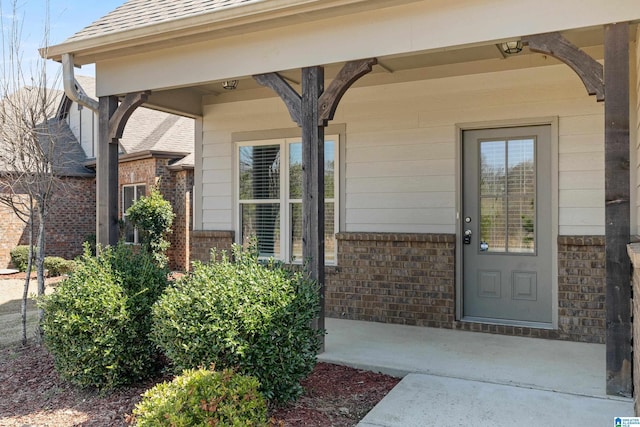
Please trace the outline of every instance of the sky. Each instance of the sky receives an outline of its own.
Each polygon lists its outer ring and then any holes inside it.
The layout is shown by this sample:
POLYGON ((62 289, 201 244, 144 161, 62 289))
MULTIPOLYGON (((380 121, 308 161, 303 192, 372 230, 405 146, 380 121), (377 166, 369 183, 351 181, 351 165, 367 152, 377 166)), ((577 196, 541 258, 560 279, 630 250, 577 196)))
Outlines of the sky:
MULTIPOLYGON (((24 62, 37 59, 39 57, 37 49, 44 45, 44 31, 47 20, 46 16, 47 2, 49 6, 49 45, 59 44, 75 33, 123 4, 126 0, 15 0, 16 6, 16 17, 22 26, 21 47, 24 62)), ((2 11, 2 26, 5 31, 10 28, 14 0, 0 0, 0 7, 2 11)), ((77 74, 94 76, 95 72, 93 65, 87 65, 76 71, 77 74)), ((52 61, 48 61, 47 68, 49 75, 53 75, 60 66, 52 61)))

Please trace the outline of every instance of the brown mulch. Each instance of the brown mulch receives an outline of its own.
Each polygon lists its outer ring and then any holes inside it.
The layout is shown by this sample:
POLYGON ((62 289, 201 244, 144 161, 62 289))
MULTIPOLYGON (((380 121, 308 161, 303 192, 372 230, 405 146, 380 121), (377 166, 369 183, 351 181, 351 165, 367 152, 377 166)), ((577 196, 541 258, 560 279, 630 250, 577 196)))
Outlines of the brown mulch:
MULTIPOLYGON (((79 390, 60 379, 54 368, 52 358, 42 346, 31 344, 26 347, 13 347, 0 350, 0 426, 49 426, 53 427, 76 426, 126 426, 125 415, 131 412, 143 391, 152 386, 153 382, 103 395, 94 392, 79 390)), ((331 364, 319 363, 311 375, 302 382, 306 392, 297 402, 271 413, 277 425, 319 427, 331 426, 340 427, 353 426, 398 383, 399 379, 384 375, 331 364)))
MULTIPOLYGON (((16 273, 8 274, 4 274, 0 275, 0 280, 8 280, 12 279, 17 280, 23 280, 27 277, 25 272, 18 272, 16 273)), ((63 280, 67 277, 65 276, 59 276, 55 277, 46 277, 46 284, 54 284, 63 280)), ((37 280, 37 275, 35 272, 31 274, 31 280, 37 280)))

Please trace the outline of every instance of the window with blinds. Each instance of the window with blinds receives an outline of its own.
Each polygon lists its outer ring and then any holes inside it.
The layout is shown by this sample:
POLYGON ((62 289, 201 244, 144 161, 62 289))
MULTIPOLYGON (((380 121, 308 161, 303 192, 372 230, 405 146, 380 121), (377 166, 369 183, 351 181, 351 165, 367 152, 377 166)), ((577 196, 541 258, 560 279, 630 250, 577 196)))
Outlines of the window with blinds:
MULTIPOLYGON (((297 262, 302 262, 302 147, 300 139, 283 139, 266 141, 243 143, 238 146, 238 199, 240 236, 244 245, 251 238, 256 238, 261 257, 273 257, 283 260, 297 262)), ((339 136, 325 137, 325 263, 335 263, 336 258, 337 206, 336 199, 338 178, 337 157, 339 136)))

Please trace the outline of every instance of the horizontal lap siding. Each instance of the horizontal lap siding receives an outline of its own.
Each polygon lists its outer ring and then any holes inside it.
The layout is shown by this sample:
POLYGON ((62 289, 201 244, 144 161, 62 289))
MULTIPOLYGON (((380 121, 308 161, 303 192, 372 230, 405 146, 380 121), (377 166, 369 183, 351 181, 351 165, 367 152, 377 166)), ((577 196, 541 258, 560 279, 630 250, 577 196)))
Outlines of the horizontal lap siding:
POLYGON ((604 234, 603 153, 603 106, 587 95, 580 81, 567 66, 549 67, 397 84, 390 87, 356 89, 346 93, 335 120, 347 123, 346 176, 346 231, 423 232, 455 233, 456 179, 456 124, 559 116, 560 210, 560 234, 604 234))
MULTIPOLYGON (((456 124, 557 116, 559 120, 559 180, 560 234, 604 234, 603 159, 603 108, 593 97, 589 97, 577 76, 565 65, 557 65, 526 70, 517 70, 350 89, 340 103, 333 123, 346 123, 346 139, 342 213, 346 232, 392 232, 455 233, 456 217, 456 124)), ((234 182, 234 147, 231 141, 233 132, 287 129, 296 127, 279 97, 259 100, 205 106, 203 129, 202 187, 203 229, 235 229, 234 182)))
POLYGON ((202 170, 202 194, 195 196, 201 196, 201 204, 203 224, 195 224, 194 229, 211 230, 229 230, 233 228, 231 215, 232 201, 232 151, 229 132, 222 131, 213 119, 217 117, 216 113, 209 114, 205 111, 205 118, 203 122, 203 141, 201 166, 202 170))
POLYGON ((232 230, 236 228, 235 208, 234 204, 235 182, 235 161, 234 146, 232 139, 232 132, 255 131, 283 128, 290 128, 294 126, 283 103, 276 98, 254 101, 240 102, 218 105, 208 105, 204 106, 202 161, 202 205, 202 224, 196 224, 196 228, 204 230, 232 230))

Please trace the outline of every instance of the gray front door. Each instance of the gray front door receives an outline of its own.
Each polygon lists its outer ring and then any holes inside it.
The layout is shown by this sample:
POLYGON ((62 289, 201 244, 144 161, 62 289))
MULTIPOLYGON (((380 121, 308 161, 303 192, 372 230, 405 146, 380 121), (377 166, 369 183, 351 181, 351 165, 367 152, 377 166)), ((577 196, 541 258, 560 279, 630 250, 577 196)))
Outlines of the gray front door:
POLYGON ((461 217, 463 254, 463 318, 470 320, 518 324, 523 322, 552 323, 552 272, 551 142, 550 125, 464 131, 463 137, 463 208, 461 217))

